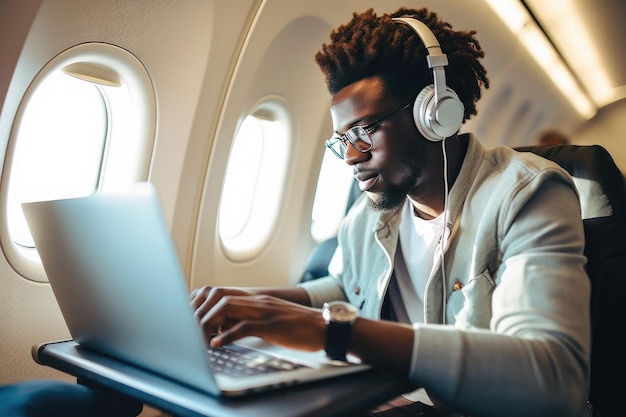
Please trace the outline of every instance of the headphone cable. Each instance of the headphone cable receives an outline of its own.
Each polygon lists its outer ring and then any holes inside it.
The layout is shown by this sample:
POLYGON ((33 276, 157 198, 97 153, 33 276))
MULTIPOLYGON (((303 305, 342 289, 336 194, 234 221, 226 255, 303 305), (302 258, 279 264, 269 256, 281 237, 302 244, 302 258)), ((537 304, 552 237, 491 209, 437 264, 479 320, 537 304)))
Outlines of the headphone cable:
POLYGON ((442 146, 443 166, 444 192, 444 204, 441 237, 439 241, 440 249, 443 296, 443 309, 442 320, 443 324, 446 324, 447 294, 447 282, 445 266, 444 249, 446 246, 447 236, 446 232, 447 224, 448 198, 448 185, 447 162, 447 155, 445 145, 446 140, 445 139, 441 141, 442 146))

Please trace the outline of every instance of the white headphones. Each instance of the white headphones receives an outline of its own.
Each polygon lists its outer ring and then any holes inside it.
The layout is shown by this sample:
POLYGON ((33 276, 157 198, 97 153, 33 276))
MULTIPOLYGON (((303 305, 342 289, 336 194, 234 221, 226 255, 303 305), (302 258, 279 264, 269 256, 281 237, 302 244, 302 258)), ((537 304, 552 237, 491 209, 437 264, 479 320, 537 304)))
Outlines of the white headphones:
POLYGON ((413 114, 416 126, 421 134, 429 140, 434 141, 439 141, 451 136, 459 130, 463 121, 464 113, 464 107, 457 95, 452 89, 446 86, 445 73, 444 67, 448 64, 447 56, 442 51, 439 43, 432 31, 422 22, 412 18, 394 18, 393 20, 409 25, 420 37, 428 52, 427 60, 429 67, 433 69, 434 83, 425 87, 418 95, 413 106, 413 114))

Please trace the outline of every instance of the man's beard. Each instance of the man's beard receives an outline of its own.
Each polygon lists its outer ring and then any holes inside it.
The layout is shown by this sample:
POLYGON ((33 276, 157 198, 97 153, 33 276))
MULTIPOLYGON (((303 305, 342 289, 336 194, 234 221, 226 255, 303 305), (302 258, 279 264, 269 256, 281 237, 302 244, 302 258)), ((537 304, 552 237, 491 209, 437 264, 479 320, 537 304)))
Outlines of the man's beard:
POLYGON ((390 185, 383 193, 379 194, 370 193, 368 196, 370 201, 370 205, 373 209, 385 212, 395 211, 401 207, 406 200, 407 195, 411 193, 415 189, 421 169, 422 161, 418 161, 416 157, 408 157, 404 164, 405 177, 398 185, 390 185))
POLYGON ((402 206, 406 199, 407 192, 406 192, 404 187, 398 186, 393 186, 381 194, 369 194, 370 205, 373 209, 385 212, 394 211, 402 206))

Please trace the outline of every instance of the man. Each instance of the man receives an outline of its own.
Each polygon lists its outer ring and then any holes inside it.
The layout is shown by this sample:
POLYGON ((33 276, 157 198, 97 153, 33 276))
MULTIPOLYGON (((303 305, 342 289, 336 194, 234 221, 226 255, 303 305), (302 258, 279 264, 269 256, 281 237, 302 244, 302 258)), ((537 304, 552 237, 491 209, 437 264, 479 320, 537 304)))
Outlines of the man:
MULTIPOLYGON (((207 337, 217 331, 210 344, 218 346, 252 334, 274 343, 302 350, 325 350, 333 357, 340 357, 347 351, 368 363, 394 369, 410 378, 417 388, 424 388, 439 412, 478 416, 577 416, 585 407, 590 354, 589 283, 584 270, 583 233, 579 204, 573 182, 563 170, 542 158, 503 147, 488 150, 472 135, 457 135, 460 123, 475 114, 482 86, 489 87, 485 70, 478 60, 484 56, 474 32, 455 31, 431 11, 402 9, 379 17, 371 8, 337 29, 316 57, 332 96, 331 112, 335 133, 325 144, 351 167, 364 195, 348 213, 338 234, 339 246, 330 266, 330 275, 292 288, 201 288, 191 293, 190 302, 207 337), (327 326, 320 307, 334 300, 348 301, 360 316, 338 327, 331 319, 327 326), (409 16, 424 23, 439 41, 444 58, 419 24, 391 19, 409 16)), ((376 415, 396 415, 393 409, 376 415)))

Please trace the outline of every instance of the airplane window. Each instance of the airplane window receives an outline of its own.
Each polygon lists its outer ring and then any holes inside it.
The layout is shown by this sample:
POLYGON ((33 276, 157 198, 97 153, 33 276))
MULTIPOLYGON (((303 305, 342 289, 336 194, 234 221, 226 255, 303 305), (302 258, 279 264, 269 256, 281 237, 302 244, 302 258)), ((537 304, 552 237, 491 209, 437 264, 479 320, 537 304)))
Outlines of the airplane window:
POLYGON ((104 97, 99 89, 93 83, 88 83, 61 72, 56 72, 47 78, 39 87, 28 103, 20 125, 19 139, 13 156, 10 191, 8 198, 8 219, 9 231, 15 243, 24 247, 35 248, 20 207, 21 202, 46 200, 65 197, 74 197, 88 195, 97 189, 107 131, 107 110, 104 97))
POLYGON ((344 216, 350 188, 354 178, 352 174, 351 169, 346 163, 335 156, 328 149, 324 154, 320 174, 318 180, 312 213, 311 235, 318 243, 336 235, 341 221, 344 216))
POLYGON ((58 55, 39 71, 24 94, 14 120, 5 161, 3 179, 0 188, 2 202, 0 212, 6 227, 0 229, 0 238, 6 254, 13 267, 23 276, 34 281, 47 282, 46 277, 21 209, 22 202, 77 197, 126 187, 135 182, 147 180, 155 131, 156 110, 153 86, 143 65, 130 53, 113 45, 94 43, 75 46, 58 55))
POLYGON ((244 121, 233 144, 232 150, 221 201, 220 222, 220 233, 223 240, 230 241, 242 232, 248 220, 248 215, 250 214, 253 202, 255 183, 252 179, 256 177, 261 162, 264 121, 253 116, 248 116, 244 121))
POLYGON ((288 157, 290 151, 288 115, 280 104, 270 101, 263 104, 245 118, 236 135, 231 149, 220 202, 219 219, 219 231, 223 246, 228 256, 236 261, 248 259, 258 253, 269 238, 278 218, 282 191, 286 176, 288 157))

